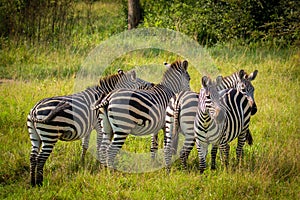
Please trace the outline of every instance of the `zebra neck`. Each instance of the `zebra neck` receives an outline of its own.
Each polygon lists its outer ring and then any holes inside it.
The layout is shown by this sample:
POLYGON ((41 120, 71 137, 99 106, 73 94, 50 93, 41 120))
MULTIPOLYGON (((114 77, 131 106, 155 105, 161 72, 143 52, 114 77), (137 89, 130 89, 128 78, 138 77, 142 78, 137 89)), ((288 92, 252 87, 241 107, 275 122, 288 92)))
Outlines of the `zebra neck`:
POLYGON ((99 86, 96 86, 88 88, 80 93, 78 93, 82 95, 86 98, 84 99, 88 99, 87 101, 91 103, 92 103, 97 100, 98 100, 99 97, 103 94, 104 94, 104 92, 99 86))
POLYGON ((154 92, 160 94, 164 93, 168 95, 166 96, 170 96, 171 99, 172 95, 173 97, 175 93, 168 87, 162 84, 157 84, 157 85, 153 87, 153 91, 156 91, 154 92))
POLYGON ((175 82, 164 81, 159 84, 160 85, 165 88, 167 88, 165 89, 173 93, 174 94, 178 93, 179 91, 180 93, 180 89, 178 85, 179 84, 173 83, 175 82))
POLYGON ((214 121, 210 116, 208 112, 205 112, 201 111, 199 117, 201 119, 202 123, 201 123, 204 129, 208 129, 213 123, 214 121))
POLYGON ((97 86, 97 90, 101 92, 102 93, 107 94, 116 89, 117 89, 115 84, 113 83, 106 82, 102 81, 104 82, 100 82, 99 86, 97 86))
POLYGON ((221 84, 217 86, 217 89, 218 91, 231 88, 236 88, 237 85, 240 80, 239 77, 238 72, 235 73, 229 76, 223 77, 222 82, 221 84))

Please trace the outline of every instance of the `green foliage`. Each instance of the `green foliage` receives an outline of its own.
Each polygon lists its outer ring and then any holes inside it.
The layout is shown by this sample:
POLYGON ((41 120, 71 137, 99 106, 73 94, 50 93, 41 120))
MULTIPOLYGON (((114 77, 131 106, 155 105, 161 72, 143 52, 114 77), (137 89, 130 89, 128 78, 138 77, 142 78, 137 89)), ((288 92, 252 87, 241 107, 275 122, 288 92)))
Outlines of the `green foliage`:
MULTIPOLYGON (((50 76, 58 78, 71 77, 79 70, 81 65, 89 52, 98 45, 102 41, 111 36, 124 30, 126 26, 125 14, 121 12, 122 8, 120 4, 109 2, 105 3, 99 2, 94 2, 90 5, 89 2, 77 2, 79 3, 69 2, 73 5, 69 9, 73 12, 65 14, 70 17, 65 19, 59 18, 56 20, 66 20, 58 22, 67 26, 66 29, 57 29, 58 33, 48 37, 47 34, 55 34, 49 29, 43 29, 45 33, 36 32, 32 35, 28 35, 24 32, 15 32, 4 37, 0 37, 0 78, 19 79, 43 79, 50 76), (75 19, 72 21, 68 18, 75 19), (40 34, 39 38, 36 34, 40 34), (62 31, 68 31, 67 33, 62 31)), ((16 1, 3 1, 2 8, 6 9, 5 5, 13 7, 16 4, 8 4, 16 1)), ((9 26, 5 28, 9 31, 13 31, 9 26)), ((49 1, 50 4, 57 1, 49 1)), ((16 17, 21 13, 18 13, 14 16, 16 17)), ((39 6, 46 6, 49 4, 41 5, 39 6)), ((0 20, 0 24, 5 22, 0 20)), ((59 8, 57 12, 62 11, 59 8)), ((1 31, 0 33, 4 33, 6 31, 1 31)), ((52 17, 49 13, 48 17, 52 17)), ((35 31, 39 29, 34 28, 35 31)))
POLYGON ((42 47, 47 46, 45 47, 64 48, 69 45, 75 50, 79 49, 90 48, 90 45, 100 41, 114 34, 122 31, 126 26, 126 16, 121 12, 117 12, 122 5, 117 2, 101 2, 89 0, 82 1, 62 0, 54 0, 50 1, 42 0, 37 1, 17 0, 2 0, 0 3, 0 18, 5 20, 0 20, 0 37, 6 38, 11 42, 21 45, 25 44, 26 45, 42 47))
POLYGON ((243 1, 237 0, 224 0, 220 1, 210 0, 203 0, 199 1, 189 0, 182 1, 176 0, 168 1, 158 0, 160 1, 143 0, 142 5, 144 9, 144 19, 143 26, 148 27, 159 27, 168 28, 182 32, 192 37, 201 43, 210 45, 219 42, 227 42, 233 40, 247 41, 246 43, 254 41, 275 41, 277 45, 289 44, 299 42, 299 35, 300 28, 299 24, 300 18, 300 3, 296 0, 284 1, 286 0, 274 1, 262 0, 264 1, 250 0, 243 1))

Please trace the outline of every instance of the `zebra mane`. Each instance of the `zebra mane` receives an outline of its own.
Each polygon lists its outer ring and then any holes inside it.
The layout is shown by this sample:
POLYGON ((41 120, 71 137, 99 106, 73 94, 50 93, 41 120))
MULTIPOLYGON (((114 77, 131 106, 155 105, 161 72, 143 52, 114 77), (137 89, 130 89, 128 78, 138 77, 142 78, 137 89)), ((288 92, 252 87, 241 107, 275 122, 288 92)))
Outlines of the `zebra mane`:
POLYGON ((162 82, 164 82, 167 76, 172 73, 172 69, 179 70, 183 70, 181 69, 187 70, 188 62, 186 60, 182 61, 180 60, 178 60, 174 61, 174 62, 170 64, 166 63, 163 64, 169 68, 164 72, 162 82))
POLYGON ((99 79, 99 84, 100 88, 102 86, 106 86, 109 84, 107 83, 112 84, 114 85, 117 81, 118 80, 124 75, 125 75, 123 71, 121 69, 121 71, 119 70, 118 74, 114 74, 107 76, 104 77, 99 79))

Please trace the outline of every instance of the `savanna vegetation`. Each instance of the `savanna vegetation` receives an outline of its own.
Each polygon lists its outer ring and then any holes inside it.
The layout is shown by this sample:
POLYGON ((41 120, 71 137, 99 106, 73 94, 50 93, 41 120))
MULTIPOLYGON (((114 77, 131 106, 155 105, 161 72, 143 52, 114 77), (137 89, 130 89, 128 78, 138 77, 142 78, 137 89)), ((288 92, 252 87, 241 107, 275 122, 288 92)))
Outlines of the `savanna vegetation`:
MULTIPOLYGON (((255 143, 251 146, 245 145, 243 163, 238 167, 234 166, 236 142, 231 143, 230 166, 226 172, 218 158, 216 171, 206 170, 203 176, 199 174, 197 153, 194 148, 188 161, 189 171, 182 170, 178 160, 173 164, 171 174, 167 175, 164 168, 152 172, 140 173, 129 173, 104 169, 99 167, 91 150, 87 156, 85 166, 80 165, 81 142, 58 142, 45 166, 44 179, 44 186, 37 188, 30 187, 29 178, 29 155, 31 146, 26 125, 26 118, 29 111, 36 102, 45 97, 70 94, 74 92, 76 76, 89 52, 103 41, 110 37, 127 29, 127 10, 125 1, 80 1, 60 0, 50 1, 0 0, 0 7, 0 95, 0 199, 7 199, 189 199, 300 199, 300 157, 298 151, 300 144, 300 118, 299 93, 300 89, 299 8, 299 1, 255 1, 251 0, 243 1, 232 0, 216 1, 151 1, 141 0, 142 19, 138 27, 159 27, 168 28, 183 32, 204 46, 221 75, 228 75, 240 69, 245 69, 248 73, 258 69, 258 75, 253 84, 255 88, 255 96, 258 112, 252 118, 250 127, 255 143)), ((170 52, 154 49, 148 49, 131 52, 115 60, 111 65, 112 69, 119 68, 127 70, 135 66, 146 66, 153 63, 171 62, 181 57, 170 52)), ((139 138, 130 137, 123 148, 133 152, 150 152, 150 137, 139 138)), ((197 92, 200 88, 200 78, 191 65, 190 72, 192 89, 197 92)), ((162 138, 159 145, 162 149, 162 138)), ((95 145, 95 141, 91 141, 91 145, 95 145)))

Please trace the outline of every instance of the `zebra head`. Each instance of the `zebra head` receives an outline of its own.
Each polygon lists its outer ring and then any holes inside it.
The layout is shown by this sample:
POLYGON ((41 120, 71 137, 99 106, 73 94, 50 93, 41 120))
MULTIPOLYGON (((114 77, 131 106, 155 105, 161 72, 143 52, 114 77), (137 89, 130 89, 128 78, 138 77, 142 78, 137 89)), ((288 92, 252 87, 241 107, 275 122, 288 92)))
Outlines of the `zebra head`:
POLYGON ((165 62, 164 64, 167 68, 167 70, 164 74, 162 82, 162 84, 165 84, 168 88, 172 90, 173 93, 177 93, 181 91, 189 91, 190 89, 190 76, 187 70, 188 66, 188 61, 184 60, 185 61, 176 61, 171 64, 169 64, 165 62))
POLYGON ((244 70, 240 70, 239 73, 240 83, 239 81, 236 88, 241 92, 246 95, 251 106, 251 115, 254 115, 257 111, 257 107, 254 98, 254 87, 251 82, 253 80, 256 78, 258 71, 256 70, 250 74, 248 75, 244 70))
POLYGON ((107 94, 108 93, 113 90, 123 88, 136 89, 143 88, 147 88, 152 87, 152 84, 148 82, 143 80, 136 77, 136 72, 133 70, 127 72, 123 72, 125 71, 119 69, 117 74, 116 74, 100 79, 99 83, 99 87, 106 90, 107 94))
POLYGON ((208 113, 210 117, 214 120, 216 124, 221 125, 224 121, 225 117, 225 113, 223 109, 221 108, 220 95, 217 89, 217 87, 222 81, 222 77, 220 76, 217 77, 216 82, 214 82, 209 78, 207 76, 203 76, 202 79, 202 89, 200 90, 199 99, 199 103, 200 109, 204 112, 208 113))

